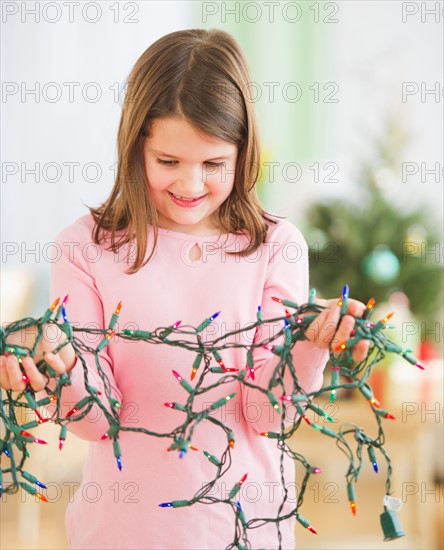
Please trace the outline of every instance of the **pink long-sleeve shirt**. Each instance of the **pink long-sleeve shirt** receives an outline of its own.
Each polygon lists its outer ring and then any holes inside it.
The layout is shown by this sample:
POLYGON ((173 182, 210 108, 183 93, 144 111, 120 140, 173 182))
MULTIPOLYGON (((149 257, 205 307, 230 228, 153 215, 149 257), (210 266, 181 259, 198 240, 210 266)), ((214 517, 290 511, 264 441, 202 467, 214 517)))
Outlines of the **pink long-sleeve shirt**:
MULTIPOLYGON (((201 333, 204 343, 255 321, 258 304, 262 306, 264 320, 285 315, 284 307, 270 298, 277 295, 301 304, 308 300, 308 247, 300 231, 286 219, 270 225, 265 243, 249 257, 229 256, 226 251, 243 249, 248 243, 245 235, 195 236, 160 228, 155 256, 134 275, 126 274, 125 252, 114 253, 92 243, 93 218, 87 214, 62 231, 56 239, 64 255, 51 268, 51 297, 69 295, 68 318, 76 326, 106 329, 118 302, 123 304, 116 330, 131 329, 152 330, 178 322, 195 327, 218 310, 222 313, 201 333), (196 243, 201 249, 201 259, 193 261, 189 253, 196 243)), ((117 468, 111 440, 100 440, 110 426, 101 410, 95 407, 84 420, 70 424, 69 431, 91 442, 81 485, 67 509, 66 528, 70 547, 76 549, 223 549, 234 540, 235 518, 232 507, 222 503, 175 508, 160 508, 159 503, 182 499, 189 500, 208 482, 214 479, 217 469, 201 451, 220 457, 227 446, 227 433, 209 421, 200 422, 190 442, 200 451, 189 450, 181 460, 177 451, 166 452, 173 439, 120 431, 119 441, 122 453, 122 471, 117 468)), ((280 417, 263 394, 236 381, 231 381, 194 398, 197 411, 234 392, 235 396, 211 415, 230 427, 235 437, 231 468, 216 483, 208 495, 222 499, 227 498, 232 487, 247 472, 248 477, 235 499, 241 502, 246 519, 276 517, 283 498, 280 470, 280 453, 274 440, 259 436, 260 432, 280 430, 280 417)), ((99 355, 102 367, 109 379, 114 397, 123 405, 120 417, 122 425, 145 428, 161 433, 169 433, 184 421, 184 412, 165 407, 164 402, 185 403, 189 395, 172 374, 173 368, 194 386, 200 373, 190 382, 190 375, 195 353, 178 347, 113 339, 99 355)), ((328 353, 305 341, 297 344, 292 351, 299 382, 307 393, 321 388, 328 353)), ((83 369, 79 360, 72 372, 72 384, 62 390, 62 410, 64 414, 85 395, 83 369)), ((278 357, 259 346, 254 350, 255 384, 266 387, 278 357)), ((252 548, 279 548, 276 524, 269 523, 247 532, 252 548)), ((280 515, 287 513, 295 506, 295 463, 284 454, 285 481, 290 496, 280 515)), ((234 341, 248 345, 278 332, 283 327, 269 324, 239 336, 234 341)), ((225 365, 242 370, 246 365, 246 349, 232 348, 220 352, 225 365)), ((283 549, 293 549, 295 545, 295 518, 280 523, 283 549)), ((86 354, 90 384, 105 392, 91 355, 86 354)), ((103 337, 84 333, 75 334, 95 348, 103 337)), ((223 374, 209 373, 204 386, 216 383, 223 374)), ((285 377, 286 389, 289 394, 293 387, 290 377, 285 377)), ((149 251, 154 230, 148 226, 149 251)), ((276 387, 273 391, 278 398, 283 391, 276 387)))

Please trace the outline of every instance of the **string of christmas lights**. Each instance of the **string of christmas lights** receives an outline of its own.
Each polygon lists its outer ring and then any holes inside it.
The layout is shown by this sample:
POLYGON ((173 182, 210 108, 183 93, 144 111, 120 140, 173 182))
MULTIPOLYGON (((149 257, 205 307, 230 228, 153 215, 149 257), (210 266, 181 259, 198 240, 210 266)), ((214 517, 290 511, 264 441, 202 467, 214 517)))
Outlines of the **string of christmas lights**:
MULTIPOLYGON (((52 352, 56 353, 70 342, 83 366, 86 395, 63 417, 60 408, 62 387, 70 384, 70 372, 58 376, 43 359, 36 364, 39 370, 56 385, 46 387, 47 397, 37 400, 22 368, 26 389, 20 393, 2 390, 0 414, 2 425, 0 452, 2 463, 7 459, 8 465, 1 467, 0 490, 7 494, 15 493, 21 488, 42 501, 48 501, 44 494, 45 485, 25 469, 30 444, 46 444, 29 432, 44 422, 50 421, 60 426, 59 449, 63 449, 69 423, 83 419, 95 405, 99 407, 108 420, 109 428, 101 439, 111 438, 117 469, 122 470, 124 460, 119 443, 119 432, 130 431, 171 439, 168 452, 176 451, 181 459, 190 450, 198 451, 192 444, 193 432, 201 420, 209 421, 224 432, 227 445, 221 456, 215 456, 203 449, 203 458, 215 465, 215 477, 187 500, 177 500, 159 503, 161 508, 174 508, 201 503, 211 504, 223 502, 232 508, 235 525, 235 538, 226 548, 251 548, 248 538, 248 531, 270 522, 276 523, 279 548, 281 543, 280 523, 293 517, 313 534, 318 533, 310 521, 299 513, 310 476, 321 474, 320 468, 309 463, 305 457, 290 448, 286 441, 292 437, 303 420, 313 429, 333 439, 350 462, 345 476, 351 513, 357 514, 355 487, 363 462, 363 452, 367 451, 369 463, 377 475, 380 471, 379 455, 387 462, 386 495, 390 495, 392 464, 384 448, 385 437, 382 424, 385 419, 394 420, 394 416, 380 407, 368 382, 372 370, 387 353, 396 353, 420 369, 424 368, 408 350, 404 350, 392 342, 385 334, 390 314, 374 324, 369 320, 376 302, 370 298, 362 318, 356 318, 352 338, 331 348, 329 364, 331 376, 330 384, 315 392, 305 394, 298 381, 291 351, 298 341, 306 340, 305 331, 324 307, 315 303, 316 293, 313 288, 308 303, 300 305, 281 297, 272 298, 287 308, 283 317, 263 320, 261 305, 257 310, 256 321, 241 329, 229 332, 214 340, 203 342, 200 333, 216 319, 220 312, 214 313, 197 327, 181 325, 181 321, 155 330, 124 330, 118 333, 114 331, 122 305, 120 301, 106 330, 77 328, 70 324, 66 310, 67 296, 58 308, 59 298, 38 319, 26 318, 0 328, 0 353, 14 354, 20 362, 25 355, 33 356, 42 338, 45 324, 56 324, 68 338, 52 352), (211 489, 230 467, 235 445, 235 430, 210 414, 226 404, 236 393, 230 393, 199 412, 193 409, 194 397, 233 380, 262 392, 281 417, 281 432, 262 432, 258 436, 274 440, 281 453, 281 482, 284 494, 277 518, 249 518, 236 497, 247 477, 248 472, 233 486, 227 499, 221 500, 211 495, 211 489), (172 374, 184 390, 184 403, 165 402, 165 407, 184 411, 184 421, 170 433, 160 433, 143 428, 121 425, 119 417, 120 403, 111 396, 111 385, 100 364, 99 352, 107 346, 114 336, 127 340, 182 347, 196 353, 189 380, 197 379, 194 387, 179 373, 173 370, 172 374), (349 421, 335 430, 312 421, 306 413, 310 411, 332 424, 336 421, 314 402, 314 398, 329 391, 331 401, 335 401, 339 389, 357 390, 369 403, 378 427, 378 435, 372 439, 362 428, 349 421), (284 453, 299 463, 304 473, 296 504, 291 512, 280 515, 288 496, 283 465, 284 453), (263 346, 279 358, 267 387, 256 386, 252 349, 263 346), (284 325, 278 333, 265 340, 248 346, 228 341, 230 337, 255 329, 264 323, 277 323, 284 325), (220 352, 230 347, 243 347, 246 353, 245 368, 241 370, 225 366, 220 352), (32 349, 7 343, 8 336, 31 326, 37 326, 37 335, 32 349), (104 395, 89 383, 87 365, 82 352, 92 353, 104 388, 104 395), (355 364, 352 359, 350 348, 362 339, 370 340, 371 344, 365 360, 355 364), (96 348, 92 348, 75 336, 76 331, 104 336, 96 348), (38 408, 51 403, 56 406, 51 418, 43 418, 38 408), (22 410, 35 412, 35 420, 21 424, 19 420, 22 410), (222 374, 217 384, 205 386, 206 376, 209 372, 222 374), (284 373, 289 370, 294 386, 290 392, 283 385, 284 373), (291 425, 286 427, 283 420, 288 417, 290 404, 296 409, 291 425), (283 390, 279 401, 271 390, 277 386, 283 390), (272 344, 283 335, 283 345, 272 344), (350 382, 340 384, 340 376, 345 376, 350 382), (168 338, 171 334, 185 338, 172 340, 168 338), (9 481, 2 486, 2 478, 9 481), (214 359, 218 366, 211 366, 214 359)), ((385 540, 393 540, 405 535, 395 511, 384 505, 381 522, 385 540)), ((345 284, 340 302, 341 316, 346 314, 349 291, 345 284)))

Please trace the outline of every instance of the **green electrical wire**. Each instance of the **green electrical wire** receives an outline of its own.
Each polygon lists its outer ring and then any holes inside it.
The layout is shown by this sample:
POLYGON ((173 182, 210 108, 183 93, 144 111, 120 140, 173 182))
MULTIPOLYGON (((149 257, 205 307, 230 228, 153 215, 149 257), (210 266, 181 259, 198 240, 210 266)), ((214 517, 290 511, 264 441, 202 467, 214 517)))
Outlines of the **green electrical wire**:
MULTIPOLYGON (((288 300, 274 298, 280 303, 295 310, 292 314, 264 321, 260 306, 255 321, 242 329, 231 331, 212 341, 203 342, 199 334, 219 313, 201 323, 197 328, 178 324, 153 330, 126 330, 114 336, 131 341, 142 341, 152 345, 177 346, 195 352, 191 376, 198 381, 193 388, 178 372, 172 371, 185 390, 183 403, 164 403, 169 407, 181 410, 183 422, 169 433, 161 433, 139 427, 127 426, 120 423, 118 408, 122 407, 112 396, 111 385, 101 366, 99 352, 111 339, 110 327, 105 330, 79 328, 69 325, 63 304, 53 316, 57 301, 39 319, 25 318, 0 328, 0 353, 13 353, 18 358, 34 354, 46 324, 55 324, 69 337, 54 352, 71 342, 83 368, 87 395, 63 418, 60 409, 62 387, 70 383, 70 372, 57 377, 43 359, 37 365, 40 371, 56 384, 53 390, 46 386, 47 397, 37 402, 34 390, 29 385, 22 393, 0 390, 0 414, 1 424, 0 455, 2 459, 0 493, 13 494, 21 488, 43 500, 45 496, 29 482, 45 487, 37 478, 25 470, 31 444, 40 441, 27 431, 39 426, 38 420, 21 425, 19 419, 25 411, 33 410, 41 421, 37 408, 53 402, 55 409, 49 420, 60 426, 60 450, 66 438, 68 424, 85 418, 93 406, 99 407, 108 421, 109 428, 103 438, 111 438, 118 469, 122 468, 123 457, 119 445, 119 432, 130 431, 171 440, 169 451, 177 451, 182 459, 192 444, 194 430, 203 419, 224 432, 227 442, 225 450, 219 458, 204 451, 202 460, 210 460, 215 466, 215 477, 188 499, 159 503, 161 507, 172 508, 192 505, 196 503, 214 504, 223 502, 232 508, 235 527, 234 539, 226 548, 251 548, 247 532, 268 523, 276 523, 279 549, 281 545, 280 523, 295 517, 302 526, 316 534, 315 527, 299 513, 310 476, 319 474, 320 470, 299 453, 291 449, 286 442, 295 433, 303 419, 318 433, 333 439, 350 462, 345 476, 352 513, 356 512, 354 485, 363 466, 362 451, 367 450, 369 463, 378 472, 377 456, 381 455, 387 463, 386 494, 390 494, 392 464, 384 448, 383 418, 394 418, 379 407, 368 382, 371 372, 387 353, 396 353, 419 368, 423 368, 413 356, 391 342, 384 333, 386 318, 375 324, 369 321, 371 311, 366 311, 362 318, 355 318, 353 344, 365 338, 371 342, 366 359, 354 365, 348 343, 343 343, 336 352, 331 351, 329 363, 332 368, 331 384, 306 394, 299 385, 291 351, 298 342, 306 339, 304 331, 324 308, 313 301, 316 293, 312 291, 309 302, 300 306, 288 300), (281 415, 281 431, 259 434, 273 441, 281 452, 280 467, 283 498, 276 518, 249 518, 235 498, 243 481, 238 482, 231 491, 232 497, 222 500, 211 495, 212 488, 231 466, 231 453, 235 439, 232 428, 211 416, 211 411, 223 406, 235 393, 219 400, 197 413, 193 408, 195 397, 234 380, 262 392, 281 415), (340 389, 356 390, 369 401, 378 427, 376 438, 369 437, 361 427, 348 421, 335 430, 334 420, 313 403, 314 398, 328 392, 332 401, 340 389), (288 497, 283 464, 284 454, 300 463, 304 475, 295 508, 287 514, 281 513, 288 497), (254 382, 252 350, 257 347, 266 347, 279 358, 266 387, 257 386, 254 382), (263 323, 282 323, 282 330, 266 340, 248 346, 228 341, 232 337, 256 328, 263 323), (220 354, 225 348, 244 348, 246 355, 246 370, 236 371, 224 367, 220 354), (7 336, 31 326, 37 326, 37 336, 32 349, 7 344, 7 336), (98 374, 103 382, 105 395, 99 396, 98 390, 89 383, 87 365, 82 353, 93 353, 98 374), (74 335, 78 332, 103 335, 98 348, 92 348, 74 335), (332 428, 311 422, 305 413, 309 408, 331 424, 332 428), (205 386, 208 373, 216 371, 222 374, 216 383, 205 386), (293 403, 296 407, 292 424, 288 427, 283 424, 293 403), (285 388, 284 373, 289 371, 294 387, 285 388), (282 390, 281 402, 271 390, 279 386, 282 390), (274 346, 273 342, 283 335, 284 345, 274 346), (339 384, 340 375, 352 381, 339 384), (6 477, 9 483, 1 487, 1 479, 6 477), (210 367, 215 358, 220 367, 210 367), (62 312, 64 323, 56 321, 62 312), (167 339, 173 333, 175 340, 167 339)), ((394 511, 385 511, 381 517, 381 524, 386 538, 393 539, 404 534, 394 511)), ((120 303, 109 325, 116 325, 120 303)), ((348 298, 348 288, 342 298, 348 298)), ((244 341, 238 337, 235 342, 244 341)))

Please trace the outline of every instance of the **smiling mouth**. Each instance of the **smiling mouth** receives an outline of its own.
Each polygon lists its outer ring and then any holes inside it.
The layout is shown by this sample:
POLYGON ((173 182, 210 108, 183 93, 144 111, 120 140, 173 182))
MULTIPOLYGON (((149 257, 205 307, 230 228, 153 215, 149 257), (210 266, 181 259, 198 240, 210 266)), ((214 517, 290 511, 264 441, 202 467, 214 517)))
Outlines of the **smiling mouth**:
POLYGON ((194 198, 190 198, 179 195, 173 193, 168 191, 172 196, 178 199, 183 201, 190 202, 196 201, 206 196, 206 195, 201 196, 194 198))

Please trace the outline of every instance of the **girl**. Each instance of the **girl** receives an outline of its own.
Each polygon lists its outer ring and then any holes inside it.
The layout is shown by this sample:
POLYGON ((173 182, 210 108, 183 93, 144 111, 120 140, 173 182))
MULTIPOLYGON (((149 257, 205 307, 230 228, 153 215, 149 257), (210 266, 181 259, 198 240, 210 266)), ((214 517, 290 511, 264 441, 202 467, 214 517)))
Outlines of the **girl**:
MULTIPOLYGON (((105 328, 119 300, 123 303, 117 331, 129 328, 151 329, 169 326, 179 320, 196 327, 217 310, 222 312, 201 335, 206 342, 254 321, 258 304, 262 304, 264 320, 284 316, 284 309, 272 296, 283 297, 300 304, 308 301, 308 256, 306 240, 292 223, 262 210, 255 189, 260 161, 259 138, 253 103, 244 94, 251 79, 245 58, 233 37, 223 31, 194 29, 172 32, 152 44, 137 61, 131 73, 118 132, 118 172, 109 200, 62 231, 56 240, 66 253, 51 269, 51 297, 69 295, 69 318, 74 325, 105 328)), ((120 432, 123 468, 117 469, 110 440, 100 439, 110 426, 99 409, 82 420, 68 425, 72 433, 91 442, 81 485, 67 511, 66 526, 70 547, 78 549, 221 549, 233 541, 234 515, 229 505, 220 503, 171 509, 159 507, 162 502, 190 498, 215 475, 215 467, 200 453, 189 451, 183 459, 165 450, 172 440, 129 432, 120 432), (88 499, 86 488, 93 483, 101 498, 88 499)), ((231 467, 209 494, 220 499, 227 498, 231 488, 248 471, 248 478, 239 494, 246 518, 276 518, 282 498, 279 449, 260 432, 280 430, 280 418, 263 394, 234 380, 197 397, 195 403, 204 408, 233 392, 236 396, 214 414, 232 428, 235 438, 231 467)), ((170 373, 173 368, 187 378, 195 355, 179 347, 113 340, 98 356, 111 384, 113 397, 122 403, 121 424, 168 433, 182 423, 183 412, 165 408, 165 402, 185 403, 187 394, 170 373)), ((292 351, 299 382, 307 393, 320 389, 331 343, 349 339, 355 316, 362 315, 365 305, 350 299, 347 314, 339 324, 340 310, 336 300, 321 301, 326 308, 306 331, 308 340, 297 344, 292 351)), ((71 369, 72 384, 62 390, 62 411, 65 415, 85 394, 83 369, 69 344, 56 355, 49 353, 65 336, 55 327, 56 335, 40 344, 35 361, 46 351, 46 361, 59 373, 71 369)), ((294 521, 281 522, 279 535, 275 524, 267 523, 247 533, 252 548, 294 548, 294 521)), ((210 422, 199 424, 191 444, 218 457, 226 450, 227 437, 210 422)), ((254 350, 255 384, 265 387, 279 358, 260 347, 254 350)), ((22 392, 24 385, 16 358, 1 357, 1 386, 22 392)), ((241 370, 245 367, 245 349, 233 347, 224 351, 224 365, 241 370)), ((33 389, 43 390, 46 382, 29 356, 22 363, 33 389)), ((242 334, 241 344, 263 341, 282 326, 263 325, 255 334, 242 334)), ((92 356, 87 354, 90 384, 105 393, 92 356)), ((362 342, 353 350, 353 360, 360 361, 367 355, 368 342, 362 342)), ((294 482, 294 463, 284 454, 286 483, 294 482)), ((295 497, 291 492, 281 516, 295 508, 295 497)), ((79 337, 94 346, 98 341, 85 333, 79 337)), ((221 374, 209 373, 208 385, 217 382, 221 374)))

